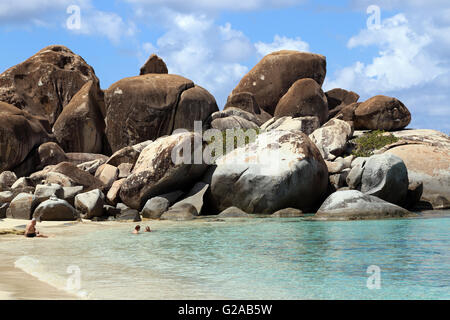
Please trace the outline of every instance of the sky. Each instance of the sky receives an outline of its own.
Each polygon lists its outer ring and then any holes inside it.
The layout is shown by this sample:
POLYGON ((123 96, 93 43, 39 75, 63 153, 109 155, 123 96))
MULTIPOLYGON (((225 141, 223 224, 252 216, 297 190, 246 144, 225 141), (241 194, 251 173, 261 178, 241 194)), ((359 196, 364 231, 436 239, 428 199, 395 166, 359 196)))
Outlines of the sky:
POLYGON ((283 49, 299 50, 322 54, 327 57, 327 76, 322 89, 344 88, 359 93, 361 102, 377 94, 395 97, 402 101, 412 113, 411 127, 435 129, 450 134, 450 0, 350 0, 346 1, 312 0, 119 0, 108 1, 76 0, 0 0, 0 72, 25 60, 41 49, 52 44, 66 45, 94 68, 104 90, 121 78, 139 75, 139 70, 150 54, 157 53, 166 63, 170 73, 182 75, 210 91, 216 98, 219 108, 223 108, 228 95, 246 73, 266 54, 283 49))

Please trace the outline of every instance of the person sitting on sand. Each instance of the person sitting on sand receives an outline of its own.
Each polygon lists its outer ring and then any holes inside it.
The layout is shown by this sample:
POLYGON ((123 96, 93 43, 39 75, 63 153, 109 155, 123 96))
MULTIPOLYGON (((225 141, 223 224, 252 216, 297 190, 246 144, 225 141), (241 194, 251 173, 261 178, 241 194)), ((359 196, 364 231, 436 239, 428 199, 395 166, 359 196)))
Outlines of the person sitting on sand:
POLYGON ((30 223, 26 226, 25 233, 24 232, 25 237, 33 238, 35 237, 46 238, 48 237, 44 235, 39 233, 39 231, 37 231, 35 227, 36 225, 36 220, 37 219, 33 218, 30 223))
POLYGON ((137 225, 133 231, 133 234, 139 234, 140 229, 140 225, 137 225))
POLYGON ((145 231, 146 232, 151 232, 151 230, 149 226, 146 226, 145 231))

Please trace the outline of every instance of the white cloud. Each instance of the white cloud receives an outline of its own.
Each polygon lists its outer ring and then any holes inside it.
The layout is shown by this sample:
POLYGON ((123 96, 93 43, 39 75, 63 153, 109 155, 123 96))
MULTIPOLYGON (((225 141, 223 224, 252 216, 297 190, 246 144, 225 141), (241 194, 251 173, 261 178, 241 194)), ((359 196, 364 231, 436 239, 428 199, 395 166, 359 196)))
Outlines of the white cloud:
POLYGON ((61 12, 60 18, 63 20, 66 14, 65 9, 70 5, 88 6, 91 0, 15 0, 13 1, 2 1, 0 4, 0 24, 10 23, 23 24, 28 22, 40 24, 44 23, 44 20, 51 15, 57 12, 61 12))
POLYGON ((81 19, 81 29, 69 29, 68 31, 80 34, 105 36, 114 43, 118 43, 121 38, 134 35, 136 31, 136 26, 131 22, 126 22, 116 13, 97 10, 93 5, 91 0, 15 0, 13 1, 2 1, 0 4, 0 25, 6 25, 20 27, 28 26, 47 27, 54 25, 59 25, 67 29, 66 22, 72 13, 67 13, 67 8, 74 5, 80 7, 81 19))
POLYGON ((167 26, 167 32, 158 39, 155 44, 151 43, 145 43, 141 46, 146 56, 153 52, 157 53, 165 60, 170 73, 182 75, 192 80, 197 84, 206 88, 216 97, 219 105, 223 105, 229 93, 249 69, 240 62, 254 55, 254 47, 242 32, 233 29, 229 23, 222 26, 216 25, 213 20, 204 15, 192 14, 184 14, 173 12, 166 12, 167 21, 172 21, 167 26))
MULTIPOLYGON (((362 30, 348 41, 349 49, 375 46, 379 50, 377 55, 368 63, 357 61, 351 65, 336 71, 333 77, 327 79, 324 86, 327 90, 336 87, 341 87, 355 91, 361 95, 361 101, 377 94, 383 94, 397 97, 406 104, 412 112, 412 122, 411 126, 437 128, 448 132, 450 128, 448 121, 450 114, 450 94, 449 89, 450 81, 450 19, 444 19, 441 14, 445 9, 435 10, 426 14, 416 9, 412 12, 399 14, 383 20, 380 28, 372 30, 362 30)), ((411 5, 419 6, 419 2, 415 2, 411 5)))
POLYGON ((283 36, 275 35, 273 43, 267 43, 259 42, 255 44, 255 46, 260 57, 264 56, 272 52, 282 50, 293 50, 304 51, 309 52, 309 44, 303 41, 298 37, 294 39, 283 36))
POLYGON ((248 11, 262 9, 279 8, 299 4, 305 2, 305 0, 244 0, 246 1, 238 0, 193 0, 189 1, 181 0, 124 0, 129 3, 133 4, 138 11, 138 13, 150 12, 154 11, 155 7, 164 7, 179 12, 194 12, 217 11, 225 10, 236 11, 248 11))
POLYGON ((123 37, 131 37, 135 35, 137 31, 137 28, 135 24, 131 22, 126 22, 118 15, 116 13, 99 11, 94 9, 86 9, 81 11, 81 22, 80 29, 71 29, 68 31, 75 33, 89 35, 98 35, 107 37, 111 41, 117 45, 123 37))

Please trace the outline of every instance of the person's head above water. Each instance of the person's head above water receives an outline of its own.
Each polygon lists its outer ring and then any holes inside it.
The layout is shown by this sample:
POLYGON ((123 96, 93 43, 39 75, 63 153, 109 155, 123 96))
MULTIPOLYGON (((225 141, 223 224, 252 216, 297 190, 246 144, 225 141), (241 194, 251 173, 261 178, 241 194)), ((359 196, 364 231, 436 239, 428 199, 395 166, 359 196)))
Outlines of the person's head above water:
POLYGON ((150 227, 148 226, 146 226, 145 231, 147 232, 151 232, 150 227))
POLYGON ((136 231, 139 231, 140 229, 140 225, 137 225, 135 228, 136 231))

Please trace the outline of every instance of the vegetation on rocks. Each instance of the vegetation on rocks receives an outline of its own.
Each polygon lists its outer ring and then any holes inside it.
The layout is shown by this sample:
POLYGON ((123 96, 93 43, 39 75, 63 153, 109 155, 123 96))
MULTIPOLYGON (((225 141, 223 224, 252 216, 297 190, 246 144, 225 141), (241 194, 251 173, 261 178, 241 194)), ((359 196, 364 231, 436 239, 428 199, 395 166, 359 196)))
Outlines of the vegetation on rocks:
POLYGON ((399 141, 398 138, 391 134, 386 134, 385 131, 376 130, 367 133, 353 140, 355 147, 352 153, 356 157, 369 157, 373 155, 374 151, 382 148, 385 146, 399 141))

